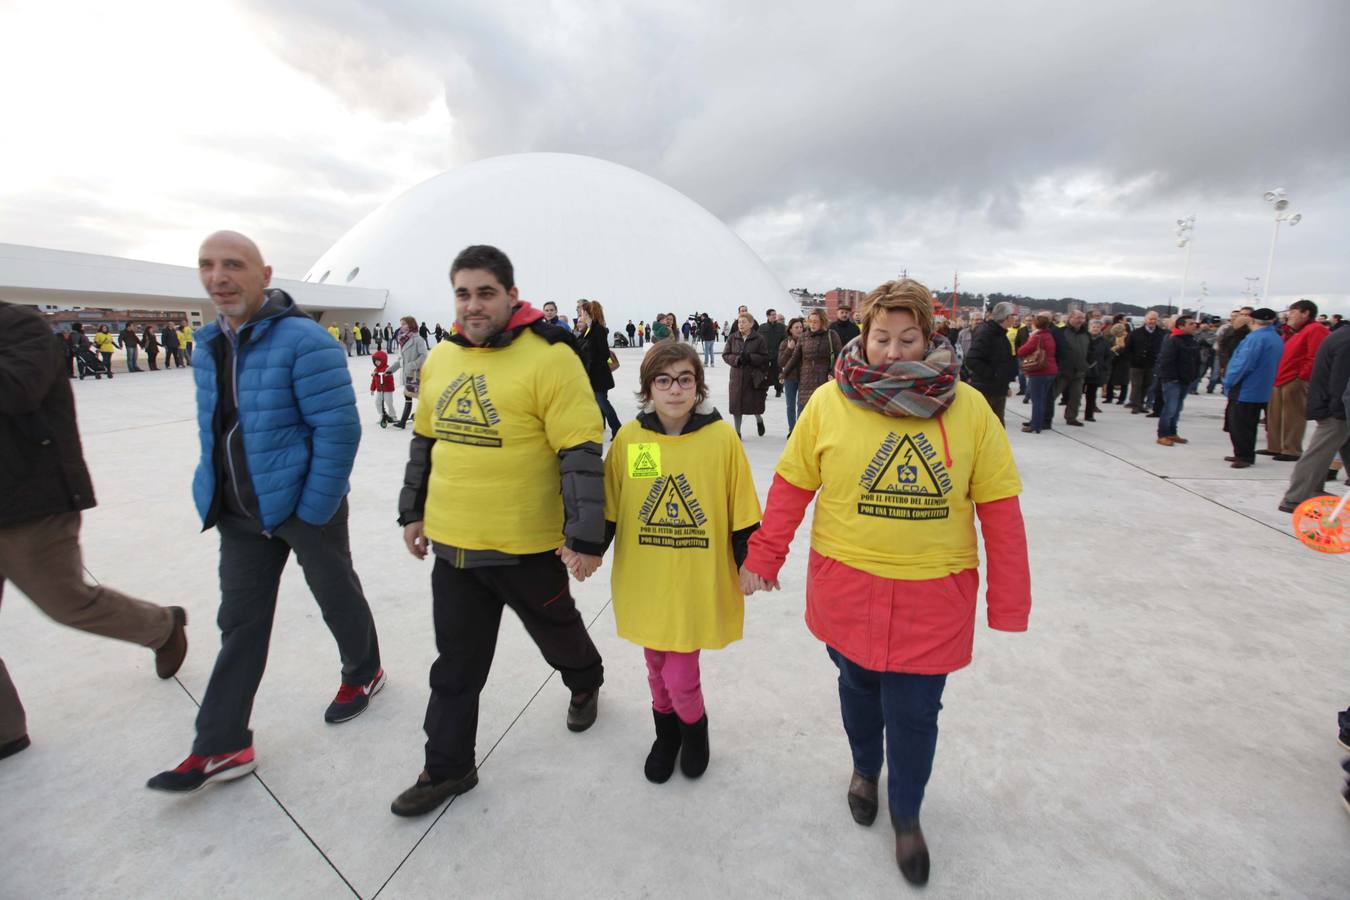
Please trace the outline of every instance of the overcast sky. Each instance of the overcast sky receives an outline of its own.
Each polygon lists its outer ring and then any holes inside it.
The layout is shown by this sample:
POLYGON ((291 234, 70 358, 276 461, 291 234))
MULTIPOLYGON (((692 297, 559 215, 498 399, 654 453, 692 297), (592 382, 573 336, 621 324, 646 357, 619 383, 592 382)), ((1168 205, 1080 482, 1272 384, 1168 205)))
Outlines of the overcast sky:
POLYGON ((202 234, 226 225, 254 234, 279 274, 297 277, 359 218, 406 188, 450 167, 499 154, 547 150, 590 154, 639 169, 677 188, 732 225, 788 287, 868 289, 904 268, 939 290, 958 269, 963 290, 1151 303, 1180 296, 1184 260, 1173 233, 1178 216, 1197 215, 1188 296, 1207 283, 1213 310, 1230 308, 1251 275, 1264 275, 1273 222, 1263 191, 1282 185, 1305 220, 1280 234, 1272 305, 1303 295, 1350 314, 1350 3, 1331 0, 1267 2, 845 2, 445 2, 441 0, 127 0, 122 4, 0 0, 0 240, 190 264, 202 234))

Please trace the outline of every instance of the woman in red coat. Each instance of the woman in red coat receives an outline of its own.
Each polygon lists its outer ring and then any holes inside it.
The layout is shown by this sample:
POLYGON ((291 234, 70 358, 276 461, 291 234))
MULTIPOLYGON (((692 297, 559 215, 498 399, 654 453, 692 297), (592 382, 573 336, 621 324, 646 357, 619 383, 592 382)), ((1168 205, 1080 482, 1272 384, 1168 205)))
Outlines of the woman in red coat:
POLYGON ((974 515, 979 514, 988 558, 988 622, 995 630, 1025 631, 1030 607, 1030 585, 1024 528, 1017 497, 1022 489, 1006 434, 983 395, 958 379, 959 367, 951 343, 933 334, 933 298, 926 287, 909 279, 882 284, 863 301, 861 339, 848 344, 836 365, 834 379, 819 388, 799 419, 778 464, 761 529, 752 536, 741 576, 743 592, 774 588, 791 540, 812 498, 816 498, 808 570, 806 623, 838 668, 842 718, 854 759, 847 797, 854 821, 870 826, 876 817, 884 738, 889 811, 896 834, 896 860, 907 882, 926 883, 931 861, 918 816, 935 751, 938 715, 947 674, 970 663, 979 579, 974 515))
POLYGON ((1049 315, 1039 314, 1035 320, 1035 331, 1016 351, 1021 360, 1022 370, 1028 380, 1028 393, 1031 399, 1032 413, 1031 420, 1022 427, 1022 432, 1035 433, 1051 429, 1054 409, 1051 395, 1058 371, 1056 360, 1056 345, 1051 329, 1053 325, 1049 315))

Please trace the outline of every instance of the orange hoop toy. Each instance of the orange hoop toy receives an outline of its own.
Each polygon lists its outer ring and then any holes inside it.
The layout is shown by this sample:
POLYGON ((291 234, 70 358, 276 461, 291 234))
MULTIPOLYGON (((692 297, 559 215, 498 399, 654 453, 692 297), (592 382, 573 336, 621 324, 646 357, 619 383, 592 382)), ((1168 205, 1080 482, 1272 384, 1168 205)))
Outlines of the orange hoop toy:
POLYGON ((1319 552, 1333 554, 1350 552, 1350 517, 1345 509, 1350 498, 1350 491, 1344 496, 1340 498, 1327 495, 1310 498, 1299 505, 1293 514, 1292 522, 1295 535, 1307 546, 1319 552))

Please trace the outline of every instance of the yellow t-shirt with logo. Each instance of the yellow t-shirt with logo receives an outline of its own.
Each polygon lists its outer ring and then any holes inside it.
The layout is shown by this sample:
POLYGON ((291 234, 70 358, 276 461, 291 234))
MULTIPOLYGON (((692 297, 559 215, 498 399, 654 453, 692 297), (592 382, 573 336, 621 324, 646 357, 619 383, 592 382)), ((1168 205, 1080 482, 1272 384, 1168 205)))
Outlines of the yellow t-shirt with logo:
POLYGON ((423 527, 429 540, 459 548, 523 555, 554 550, 563 544, 564 511, 561 493, 559 451, 589 442, 599 444, 603 441, 602 418, 579 356, 565 343, 552 344, 526 329, 505 348, 468 348, 447 340, 432 349, 421 369, 420 397, 414 423, 415 433, 435 439, 423 527))
POLYGON ((683 652, 721 648, 743 636, 744 604, 731 544, 731 533, 759 523, 762 512, 744 449, 730 424, 716 420, 688 434, 673 436, 649 430, 632 420, 620 429, 605 461, 605 518, 616 523, 611 588, 618 635, 641 646, 656 650, 683 652))
POLYGON ((968 384, 959 383, 953 405, 938 418, 890 417, 847 400, 833 380, 817 390, 799 418, 775 471, 794 486, 818 492, 810 544, 818 553, 879 577, 910 580, 936 579, 979 565, 973 504, 1008 498, 1021 493, 1021 484, 1006 433, 982 395, 968 384))

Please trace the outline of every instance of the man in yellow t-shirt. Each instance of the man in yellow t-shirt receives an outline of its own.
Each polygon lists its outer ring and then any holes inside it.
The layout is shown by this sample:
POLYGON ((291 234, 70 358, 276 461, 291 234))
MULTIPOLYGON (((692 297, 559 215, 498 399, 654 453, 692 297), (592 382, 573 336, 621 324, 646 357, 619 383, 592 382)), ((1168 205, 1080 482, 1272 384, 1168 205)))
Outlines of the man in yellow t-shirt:
POLYGON ((449 271, 455 294, 456 328, 430 352, 420 371, 419 402, 399 509, 406 547, 420 560, 433 552, 433 618, 439 655, 431 670, 431 695, 425 720, 425 767, 416 783, 393 802, 391 811, 400 816, 423 815, 476 786, 475 749, 479 696, 489 674, 503 608, 509 605, 572 694, 566 721, 570 731, 583 731, 595 722, 604 666, 569 593, 568 571, 582 581, 597 569, 605 538, 601 416, 588 378, 568 332, 544 323, 542 313, 519 300, 510 259, 494 246, 470 246, 457 256, 449 271))

